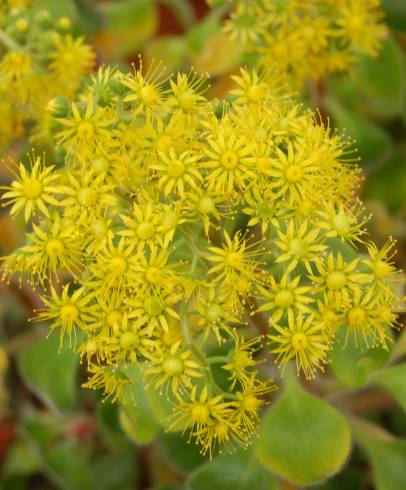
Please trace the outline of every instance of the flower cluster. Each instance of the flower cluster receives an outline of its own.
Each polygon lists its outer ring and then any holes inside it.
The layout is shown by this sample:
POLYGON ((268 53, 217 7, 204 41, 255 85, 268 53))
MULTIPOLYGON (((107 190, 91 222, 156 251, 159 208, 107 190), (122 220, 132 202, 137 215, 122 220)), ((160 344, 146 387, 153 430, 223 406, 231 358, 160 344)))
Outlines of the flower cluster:
POLYGON ((232 5, 230 16, 225 22, 224 29, 232 38, 247 45, 247 51, 253 51, 260 55, 262 63, 266 66, 277 66, 281 71, 290 73, 292 80, 300 86, 306 79, 317 80, 330 73, 341 73, 350 71, 355 67, 358 53, 364 53, 374 56, 378 53, 381 41, 386 34, 386 26, 382 23, 383 15, 380 9, 380 0, 286 0, 282 1, 266 0, 228 0, 232 5))
POLYGON ((46 103, 56 95, 74 96, 83 77, 94 63, 94 55, 92 49, 84 43, 82 38, 73 38, 70 32, 71 22, 65 17, 54 20, 48 11, 31 8, 30 2, 8 0, 0 4, 0 110, 2 117, 0 127, 0 148, 4 148, 16 138, 24 136, 28 122, 31 126, 31 136, 33 141, 42 143, 49 140, 52 130, 52 118, 45 110, 46 103))
POLYGON ((129 366, 138 366, 148 388, 168 399, 175 409, 167 421, 168 430, 187 431, 207 453, 220 446, 246 446, 256 430, 259 414, 275 385, 263 367, 269 354, 283 370, 289 360, 296 362, 298 372, 311 379, 327 362, 338 332, 345 332, 344 339, 355 338, 360 348, 387 345, 391 340, 391 327, 397 325, 396 309, 399 302, 390 284, 398 277, 393 261, 393 241, 380 249, 368 241, 361 206, 355 194, 361 176, 350 148, 352 143, 318 122, 317 117, 277 91, 272 73, 241 70, 227 103, 211 101, 205 96, 208 80, 192 71, 164 78, 159 63, 146 70, 141 64, 130 74, 102 66, 85 87, 79 99, 67 106, 63 117, 56 118, 56 142, 66 151, 65 166, 56 168, 33 154, 28 165, 19 164, 15 179, 2 195, 4 205, 11 204, 11 215, 24 214, 31 227, 25 244, 3 260, 3 279, 16 275, 41 288, 44 308, 36 315, 80 352, 91 376, 85 386, 102 389, 113 400, 121 398, 131 378, 129 366))

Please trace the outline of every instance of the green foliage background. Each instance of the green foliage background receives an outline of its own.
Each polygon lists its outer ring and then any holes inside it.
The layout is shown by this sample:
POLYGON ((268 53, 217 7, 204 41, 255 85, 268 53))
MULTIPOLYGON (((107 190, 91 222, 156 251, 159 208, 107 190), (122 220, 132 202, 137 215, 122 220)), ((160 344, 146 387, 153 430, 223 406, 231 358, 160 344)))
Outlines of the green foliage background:
MULTIPOLYGON (((164 417, 172 408, 136 382, 129 386, 126 400, 119 406, 102 401, 100 394, 81 389, 82 371, 79 357, 69 350, 59 350, 58 336, 46 337, 46 328, 26 322, 37 299, 32 292, 2 285, 0 291, 0 457, 1 465, 0 488, 7 490, 41 489, 86 490, 123 490, 151 488, 155 490, 253 490, 296 489, 319 482, 318 490, 360 489, 406 490, 406 336, 402 332, 390 353, 377 349, 360 353, 351 345, 345 351, 337 347, 327 374, 302 386, 291 373, 284 378, 284 386, 265 413, 259 435, 250 451, 220 455, 210 462, 178 435, 165 432, 164 417)), ((320 109, 331 118, 331 125, 343 130, 356 139, 366 179, 361 192, 367 209, 374 213, 369 232, 379 244, 390 234, 399 239, 399 265, 404 268, 406 259, 406 1, 382 0, 391 33, 377 59, 361 58, 358 73, 338 80, 326 81, 322 93, 310 85, 304 103, 320 109)), ((88 0, 37 0, 37 8, 48 8, 54 16, 68 15, 73 21, 77 32, 86 35, 95 46, 99 59, 108 63, 127 63, 140 51, 146 60, 162 58, 169 70, 192 65, 213 75, 212 95, 221 96, 228 84, 228 74, 244 61, 241 47, 226 40, 220 32, 221 6, 205 15, 204 2, 181 0, 112 0, 98 3, 88 0)), ((12 223, 2 213, 0 246, 5 253, 19 240, 23 227, 12 223)))

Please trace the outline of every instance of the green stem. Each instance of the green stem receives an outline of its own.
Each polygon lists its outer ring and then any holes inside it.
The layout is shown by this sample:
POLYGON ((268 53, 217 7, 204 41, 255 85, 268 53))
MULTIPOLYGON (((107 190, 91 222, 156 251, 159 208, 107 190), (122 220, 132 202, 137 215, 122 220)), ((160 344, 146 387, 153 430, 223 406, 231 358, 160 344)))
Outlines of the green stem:
POLYGON ((207 358, 207 362, 209 365, 218 363, 221 364, 228 364, 229 362, 228 358, 225 356, 215 356, 207 358))
POLYGON ((189 330, 189 325, 187 315, 187 303, 183 302, 181 308, 181 319, 182 331, 184 335, 185 340, 189 347, 204 369, 204 371, 207 383, 211 386, 214 392, 218 395, 222 395, 224 398, 235 399, 235 397, 233 394, 225 392, 218 386, 214 378, 210 368, 209 362, 205 355, 199 350, 193 341, 192 337, 189 330))
POLYGON ((19 45, 8 35, 1 29, 0 30, 0 43, 9 50, 12 51, 17 51, 22 50, 22 47, 19 45))

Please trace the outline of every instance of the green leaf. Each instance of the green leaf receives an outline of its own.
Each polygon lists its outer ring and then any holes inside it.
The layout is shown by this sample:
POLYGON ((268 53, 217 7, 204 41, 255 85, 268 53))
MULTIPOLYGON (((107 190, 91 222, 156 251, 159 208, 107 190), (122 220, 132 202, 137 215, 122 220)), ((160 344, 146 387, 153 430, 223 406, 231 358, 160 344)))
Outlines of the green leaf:
POLYGON ((202 52, 205 45, 209 38, 219 32, 220 28, 220 16, 218 11, 212 11, 200 22, 194 26, 189 31, 186 36, 186 41, 188 46, 192 53, 199 54, 202 52))
POLYGON ((159 439, 161 450, 166 460, 173 468, 182 473, 188 473, 203 464, 208 458, 201 454, 199 446, 188 443, 187 436, 183 437, 178 433, 162 433, 159 439))
POLYGON ((303 485, 313 484, 329 477, 338 471, 343 466, 350 451, 351 439, 348 423, 342 414, 325 402, 309 394, 300 387, 293 374, 289 374, 285 389, 282 395, 267 412, 264 417, 257 445, 257 454, 263 465, 294 484, 303 485))
POLYGON ((104 54, 110 59, 115 59, 133 54, 156 30, 158 25, 158 14, 155 2, 148 0, 121 0, 120 2, 116 1, 109 1, 100 3, 100 7, 105 19, 105 27, 98 40, 104 54))
POLYGON ((388 390, 397 400, 404 410, 406 410, 406 364, 400 364, 395 366, 386 368, 379 371, 380 372, 375 373, 371 381, 371 383, 381 386, 388 390))
POLYGON ((354 336, 349 336, 346 346, 345 344, 346 328, 341 328, 337 333, 338 342, 335 342, 334 346, 330 354, 331 363, 331 367, 335 375, 340 382, 349 387, 361 387, 366 383, 373 372, 382 367, 388 362, 390 355, 390 350, 385 350, 381 346, 371 349, 361 350, 356 346, 354 336))
POLYGON ((406 441, 394 438, 389 434, 379 428, 363 422, 354 424, 353 428, 354 435, 357 441, 367 453, 372 463, 374 486, 375 490, 406 490, 405 468, 406 454, 406 441))
POLYGON ((280 488, 276 477, 265 467, 261 465, 252 450, 242 450, 238 453, 222 455, 216 458, 212 461, 202 466, 192 473, 187 481, 187 486, 188 490, 211 490, 215 489, 222 490, 276 490, 280 488))
POLYGON ((76 376, 79 363, 79 356, 67 347, 60 348, 59 335, 52 335, 49 337, 27 347, 18 353, 17 360, 20 373, 24 381, 31 390, 45 403, 52 409, 67 410, 74 408, 76 401, 76 376))
POLYGON ((388 37, 382 43, 382 47, 379 56, 375 58, 365 55, 360 58, 357 79, 359 86, 369 94, 384 97, 397 97, 402 94, 405 82, 404 64, 401 51, 397 43, 388 37))
POLYGON ((96 483, 96 478, 91 469, 89 456, 85 448, 79 445, 77 441, 66 439, 51 448, 43 449, 43 455, 45 463, 52 476, 52 479, 63 488, 67 488, 70 490, 93 490, 98 487, 96 483))
POLYGON ((178 69, 186 55, 186 46, 183 38, 179 36, 163 36, 152 40, 144 47, 144 55, 145 63, 147 66, 151 64, 153 60, 161 59, 164 60, 166 71, 169 74, 178 69))
POLYGON ((399 47, 396 42, 389 38, 383 41, 382 48, 379 57, 375 58, 366 55, 360 58, 357 80, 358 86, 365 94, 369 95, 369 105, 371 110, 378 115, 392 117, 400 114, 402 110, 406 84, 405 77, 406 74, 404 57, 399 47))
POLYGON ((385 21, 391 28, 399 30, 406 31, 406 2, 399 0, 382 0, 382 7, 385 13, 385 21))
POLYGON ((17 440, 7 451, 5 460, 2 467, 2 471, 6 475, 17 475, 15 474, 27 475, 32 474, 38 471, 41 465, 41 461, 38 455, 34 450, 33 446, 26 440, 17 440))
POLYGON ((380 162, 384 161, 390 157, 393 151, 393 142, 390 136, 385 130, 369 121, 362 116, 349 110, 342 105, 335 99, 329 98, 328 103, 329 110, 334 120, 335 125, 340 129, 345 130, 347 135, 356 140, 356 148, 358 148, 360 156, 364 164, 370 165, 372 163, 380 162))
POLYGON ((393 213, 406 205, 406 165, 404 164, 406 156, 406 147, 398 147, 391 159, 387 161, 384 165, 375 172, 371 172, 366 181, 364 189, 364 198, 384 202, 393 213))
POLYGON ((136 366, 132 365, 129 372, 128 368, 125 373, 130 376, 131 382, 125 386, 124 396, 121 402, 119 417, 122 429, 136 444, 147 444, 151 442, 157 437, 159 430, 159 426, 151 410, 146 396, 146 392, 141 371, 136 366))

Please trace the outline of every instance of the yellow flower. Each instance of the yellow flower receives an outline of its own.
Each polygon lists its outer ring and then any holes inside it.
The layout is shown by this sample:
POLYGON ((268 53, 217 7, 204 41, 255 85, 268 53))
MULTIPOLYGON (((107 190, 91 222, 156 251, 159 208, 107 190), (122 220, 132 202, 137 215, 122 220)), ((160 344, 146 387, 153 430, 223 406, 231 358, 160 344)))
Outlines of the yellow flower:
POLYGON ((287 274, 284 274, 279 283, 275 279, 271 274, 268 279, 267 289, 259 285, 258 287, 261 297, 265 302, 258 309, 258 311, 271 311, 271 322, 278 322, 284 313, 292 313, 296 312, 307 313, 311 311, 307 305, 315 301, 308 295, 313 289, 309 286, 298 287, 301 279, 300 274, 291 280, 287 274))
POLYGON ((278 263, 288 262, 287 272, 294 270, 299 263, 303 263, 309 273, 312 273, 311 263, 317 264, 321 262, 321 255, 327 246, 321 243, 320 234, 320 229, 316 227, 312 227, 306 220, 298 227, 294 225, 293 221, 289 221, 286 232, 276 229, 279 239, 274 244, 280 249, 281 254, 277 256, 276 261, 278 263))
POLYGON ((230 402, 225 402, 222 395, 210 396, 208 390, 207 385, 202 389, 199 396, 197 394, 197 387, 194 385, 186 401, 181 401, 179 405, 170 418, 173 419, 169 428, 180 427, 183 431, 190 430, 192 434, 196 433, 198 435, 206 427, 223 421, 227 416, 230 411, 230 402))
POLYGON ((157 163, 150 165, 150 169, 153 170, 157 180, 157 186, 163 189, 165 197, 175 191, 182 197, 185 193, 187 187, 194 189, 203 179, 197 168, 198 155, 194 155, 187 151, 179 153, 173 148, 170 148, 168 153, 158 152, 159 158, 157 163))
POLYGON ((93 157, 94 154, 100 152, 103 145, 108 147, 110 143, 111 131, 105 128, 111 125, 112 121, 106 117, 105 111, 99 108, 95 108, 93 101, 89 99, 85 112, 81 113, 77 105, 73 101, 71 106, 73 118, 58 119, 67 128, 59 133, 58 138, 58 144, 68 146, 70 153, 80 160, 93 157))
POLYGON ((209 191, 214 191, 219 195, 224 194, 228 195, 245 188, 247 181, 255 177, 253 157, 253 145, 244 138, 237 138, 235 133, 230 129, 227 131, 221 131, 214 137, 208 138, 208 146, 204 149, 206 157, 201 163, 201 168, 210 170, 210 172, 205 178, 209 191))
POLYGON ((60 296, 51 284, 51 296, 47 297, 41 295, 41 299, 45 306, 45 309, 39 311, 37 320, 52 320, 51 327, 51 332, 60 327, 60 340, 62 346, 64 335, 68 334, 70 346, 73 334, 74 339, 74 345, 76 345, 76 327, 83 331, 88 329, 88 324, 94 322, 94 306, 88 304, 93 300, 93 296, 88 294, 82 287, 71 292, 69 283, 63 287, 60 296))
POLYGON ((79 277, 81 266, 82 251, 80 246, 81 242, 77 234, 77 229, 72 225, 68 225, 62 221, 60 215, 54 213, 49 221, 40 223, 40 225, 33 224, 33 231, 27 234, 28 244, 23 247, 23 251, 28 257, 25 265, 26 271, 30 276, 30 282, 43 284, 54 277, 58 278, 58 272, 68 272, 74 277, 79 277))
POLYGON ((130 245, 124 238, 121 238, 117 245, 114 245, 114 238, 108 240, 106 244, 96 255, 93 262, 89 267, 90 276, 85 281, 88 288, 99 289, 104 292, 109 289, 116 288, 119 290, 123 290, 130 285, 135 286, 134 281, 136 276, 133 270, 135 259, 133 255, 134 246, 130 245))
POLYGON ((254 372, 253 367, 259 363, 253 357, 256 352, 262 348, 261 337, 255 337, 247 341, 241 336, 235 336, 235 347, 230 352, 228 356, 228 362, 222 366, 222 369, 229 371, 230 375, 228 379, 232 381, 230 389, 233 390, 237 383, 241 386, 245 386, 251 384, 252 373, 254 372))
POLYGON ((264 382, 256 378, 254 373, 243 386, 241 390, 236 392, 236 401, 231 404, 237 409, 233 415, 238 424, 242 426, 245 433, 250 434, 254 433, 259 420, 259 411, 268 403, 262 397, 272 391, 276 390, 276 387, 271 379, 264 382))
POLYGON ((147 244, 150 248, 157 242, 163 245, 166 233, 161 233, 159 228, 161 224, 161 213, 157 204, 149 198, 144 198, 138 203, 134 203, 131 213, 119 215, 125 226, 119 231, 119 235, 126 238, 133 247, 137 246, 139 250, 143 250, 147 244))
POLYGON ((238 318, 230 310, 227 297, 222 293, 221 289, 211 286, 210 286, 201 291, 197 299, 196 310, 199 319, 197 323, 199 327, 203 329, 203 339, 205 340, 213 333, 218 343, 220 344, 225 341, 223 334, 225 333, 229 336, 235 335, 230 325, 231 324, 236 324, 240 322, 238 318))
POLYGON ((268 99, 275 100, 279 95, 284 84, 284 78, 281 74, 268 70, 259 72, 253 69, 250 73, 247 69, 240 68, 240 76, 234 75, 230 77, 238 84, 238 88, 230 91, 230 95, 237 97, 233 104, 239 105, 250 104, 261 104, 268 99))
POLYGON ((69 34, 65 36, 57 34, 54 38, 54 48, 49 54, 51 70, 57 75, 61 82, 72 86, 71 89, 76 90, 78 83, 83 75, 92 68, 95 60, 95 55, 90 45, 84 44, 84 39, 80 37, 75 39, 69 34))
POLYGON ((396 253, 395 249, 396 241, 390 238, 380 250, 372 241, 367 244, 367 249, 369 258, 362 261, 368 268, 374 280, 374 284, 378 289, 381 292, 385 294, 391 294, 391 290, 390 286, 391 282, 400 280, 399 273, 400 272, 396 267, 393 259, 396 253))
POLYGON ((170 83, 172 97, 169 97, 168 103, 172 105, 176 108, 178 108, 187 113, 197 113, 207 102, 204 96, 202 96, 207 84, 207 76, 203 76, 199 75, 192 70, 187 74, 178 72, 177 74, 176 81, 171 78, 169 81, 170 83))
POLYGON ((258 243, 247 244, 243 235, 238 232, 231 238, 225 229, 224 234, 225 242, 222 247, 208 247, 208 251, 212 253, 206 257, 208 261, 215 264, 207 271, 214 276, 214 282, 222 281, 230 285, 234 284, 239 278, 244 278, 255 283, 261 280, 261 275, 259 266, 260 264, 256 258, 263 253, 263 248, 261 249, 258 243))
POLYGON ((288 326, 282 326, 278 324, 272 324, 272 332, 269 336, 271 343, 271 352, 277 355, 276 363, 284 369, 288 360, 295 359, 298 373, 303 372, 307 379, 314 378, 317 369, 323 370, 323 366, 327 361, 327 354, 330 349, 331 342, 324 329, 323 325, 315 320, 313 315, 304 316, 301 312, 294 316, 293 312, 288 312, 288 326))
POLYGON ((124 102, 131 102, 135 105, 136 113, 145 108, 146 110, 153 111, 157 109, 162 101, 163 97, 166 92, 162 87, 166 80, 162 76, 164 69, 161 63, 154 65, 152 64, 145 74, 143 72, 143 64, 141 56, 139 60, 140 66, 139 70, 134 68, 134 73, 122 79, 120 83, 129 88, 131 93, 124 98, 124 102))
POLYGON ((145 374, 154 389, 161 390, 165 385, 170 387, 173 394, 182 400, 182 392, 194 385, 191 382, 191 378, 198 378, 203 376, 201 366, 194 358, 192 351, 181 349, 181 340, 172 345, 168 351, 157 351, 151 356, 151 360, 145 369, 145 374))
POLYGON ((65 197, 60 201, 60 205, 65 208, 64 212, 65 216, 71 218, 75 222, 80 224, 93 221, 94 218, 102 213, 102 210, 112 207, 118 202, 113 193, 114 185, 104 183, 103 176, 94 177, 91 173, 80 173, 76 174, 69 172, 67 176, 69 184, 62 187, 65 197))
POLYGON ((288 144, 287 153, 276 147, 276 157, 272 162, 272 169, 268 173, 271 178, 271 184, 272 188, 292 202, 299 202, 314 192, 319 179, 319 165, 316 159, 316 155, 307 152, 302 146, 295 146, 290 141, 288 144))
POLYGON ((169 320, 171 319, 179 320, 179 315, 170 307, 179 302, 180 297, 171 291, 162 291, 158 294, 138 295, 133 298, 128 299, 128 304, 133 314, 137 316, 136 325, 147 325, 149 334, 150 336, 162 330, 165 332, 169 332, 169 320))
POLYGON ((337 306, 342 306, 348 303, 353 294, 359 294, 363 284, 370 282, 370 278, 368 274, 357 272, 357 267, 359 263, 359 258, 355 259, 348 263, 345 262, 340 252, 335 256, 331 251, 325 262, 317 262, 316 267, 319 275, 313 275, 309 278, 317 285, 319 285, 319 290, 325 290, 330 301, 337 306))
POLYGON ((25 52, 19 51, 10 51, 4 55, 0 63, 0 85, 5 88, 14 81, 18 81, 24 77, 30 74, 32 67, 32 60, 29 54, 25 52))
POLYGON ((54 183, 59 177, 59 173, 54 172, 54 166, 45 167, 45 162, 39 157, 32 157, 30 160, 30 167, 29 172, 21 161, 19 167, 19 174, 10 186, 0 188, 7 190, 1 197, 5 202, 2 206, 13 205, 9 213, 13 216, 17 214, 23 209, 26 223, 30 219, 31 215, 38 209, 40 212, 49 217, 49 211, 47 206, 58 206, 58 203, 52 194, 57 194, 62 192, 61 187, 54 183))

